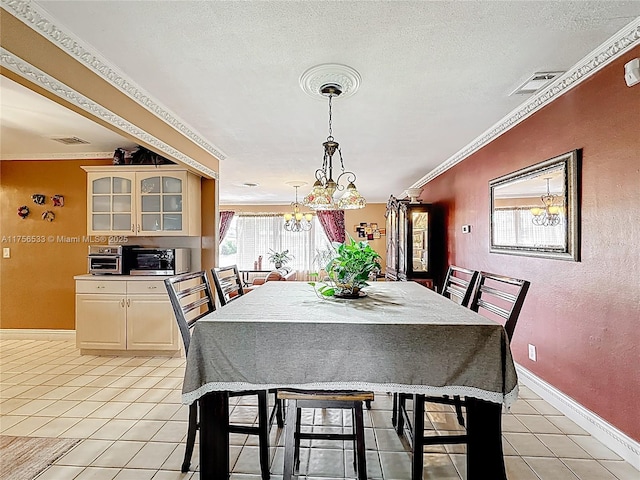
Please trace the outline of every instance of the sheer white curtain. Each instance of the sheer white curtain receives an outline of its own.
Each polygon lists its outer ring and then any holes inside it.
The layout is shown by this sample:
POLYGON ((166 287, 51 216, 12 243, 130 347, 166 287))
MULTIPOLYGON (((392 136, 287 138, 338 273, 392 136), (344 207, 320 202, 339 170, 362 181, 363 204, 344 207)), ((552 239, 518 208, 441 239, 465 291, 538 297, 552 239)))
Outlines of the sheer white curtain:
POLYGON ((287 263, 286 266, 297 271, 297 280, 307 280, 310 272, 318 271, 319 266, 314 265, 314 258, 318 250, 322 250, 329 247, 331 244, 314 214, 311 230, 303 232, 291 232, 284 230, 284 219, 282 214, 240 214, 237 220, 237 248, 236 261, 239 269, 254 269, 254 264, 261 254, 262 258, 262 270, 268 270, 276 267, 267 260, 271 250, 278 252, 288 250, 293 260, 287 263))
POLYGON ((518 245, 535 247, 541 245, 563 247, 565 244, 566 232, 566 226, 563 221, 559 225, 553 226, 538 226, 532 223, 532 214, 528 208, 515 208, 511 209, 502 209, 496 210, 493 217, 494 241, 495 245, 518 245))

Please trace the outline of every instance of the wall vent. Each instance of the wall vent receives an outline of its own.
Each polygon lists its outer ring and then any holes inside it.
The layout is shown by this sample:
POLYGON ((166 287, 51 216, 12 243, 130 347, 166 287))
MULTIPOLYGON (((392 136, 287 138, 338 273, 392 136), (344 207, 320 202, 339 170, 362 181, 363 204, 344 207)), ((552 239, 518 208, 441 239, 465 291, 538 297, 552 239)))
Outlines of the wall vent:
POLYGON ((536 72, 521 85, 513 91, 510 95, 530 94, 534 93, 547 85, 556 78, 564 73, 563 71, 554 71, 552 72, 536 72))
POLYGON ((58 142, 67 145, 72 145, 87 144, 91 143, 87 141, 74 136, 72 137, 51 137, 51 139, 58 142))

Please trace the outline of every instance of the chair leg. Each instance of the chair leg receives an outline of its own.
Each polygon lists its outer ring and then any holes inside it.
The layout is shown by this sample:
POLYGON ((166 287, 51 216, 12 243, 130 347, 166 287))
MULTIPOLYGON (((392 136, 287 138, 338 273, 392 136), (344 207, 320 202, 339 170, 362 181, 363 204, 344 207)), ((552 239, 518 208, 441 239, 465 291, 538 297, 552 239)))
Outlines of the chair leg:
POLYGON ((198 428, 198 403, 195 402, 189 406, 189 419, 187 437, 186 443, 184 460, 181 468, 181 472, 185 473, 189 471, 190 465, 195 443, 196 432, 198 428))
POLYGON ((462 404, 460 396, 454 396, 455 408, 456 413, 459 424, 463 427, 465 426, 465 422, 464 417, 462 413, 462 404))
POLYGON ((397 415, 396 427, 396 431, 398 435, 402 435, 404 432, 404 413, 406 409, 406 398, 404 394, 398 394, 397 415))
POLYGON ((259 448, 259 454, 262 477, 263 480, 270 480, 269 443, 269 419, 268 396, 267 389, 257 394, 258 398, 259 448))
POLYGON ((367 480, 366 454, 364 434, 364 430, 363 413, 362 402, 357 402, 354 406, 355 420, 353 427, 355 431, 356 441, 356 449, 354 450, 354 454, 357 460, 357 471, 359 480, 367 480))
POLYGON ((301 419, 302 409, 297 407, 296 406, 295 425, 294 431, 295 431, 294 441, 294 465, 295 470, 299 470, 300 458, 300 445, 301 441, 300 437, 301 427, 301 419))
POLYGON ((284 400, 276 398, 276 415, 277 427, 280 429, 284 428, 284 416, 283 412, 284 406, 284 400))
POLYGON ((413 456, 412 461, 412 473, 411 480, 422 480, 423 464, 424 425, 424 415, 425 395, 413 395, 414 423, 413 421, 414 429, 412 452, 413 456))
POLYGON ((356 419, 355 402, 353 407, 351 410, 352 420, 353 446, 352 444, 353 452, 353 467, 355 472, 358 472, 358 462, 357 449, 358 441, 356 429, 356 419))
POLYGON ((398 408, 398 393, 393 393, 392 414, 392 424, 395 428, 397 424, 398 412, 397 414, 398 408))
POLYGON ((283 473, 283 480, 291 480, 294 468, 295 446, 296 420, 298 408, 297 407, 297 400, 288 400, 288 406, 286 415, 285 436, 284 466, 283 473))

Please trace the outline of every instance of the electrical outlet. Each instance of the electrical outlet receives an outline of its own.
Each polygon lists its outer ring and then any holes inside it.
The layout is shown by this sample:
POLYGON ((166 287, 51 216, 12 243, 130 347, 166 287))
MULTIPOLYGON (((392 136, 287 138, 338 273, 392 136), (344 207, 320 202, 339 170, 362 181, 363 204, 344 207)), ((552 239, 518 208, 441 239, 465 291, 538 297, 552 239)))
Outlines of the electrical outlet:
POLYGON ((537 362, 537 354, 535 345, 529 344, 528 345, 528 353, 529 359, 535 362, 536 360, 537 362))
POLYGON ((467 234, 471 232, 471 225, 463 225, 462 228, 462 233, 467 234))
POLYGON ((10 258, 10 248, 8 247, 4 247, 3 250, 3 258, 10 258))

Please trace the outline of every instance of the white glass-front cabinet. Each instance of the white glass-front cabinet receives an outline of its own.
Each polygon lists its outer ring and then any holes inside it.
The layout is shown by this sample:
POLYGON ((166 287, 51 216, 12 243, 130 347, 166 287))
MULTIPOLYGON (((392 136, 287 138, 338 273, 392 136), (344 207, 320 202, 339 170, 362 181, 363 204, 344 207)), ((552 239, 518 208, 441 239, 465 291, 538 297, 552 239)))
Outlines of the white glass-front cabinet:
POLYGON ((146 236, 161 235, 200 236, 200 177, 185 170, 163 167, 125 167, 116 167, 83 167, 88 173, 88 208, 87 229, 89 235, 141 235, 146 236))

